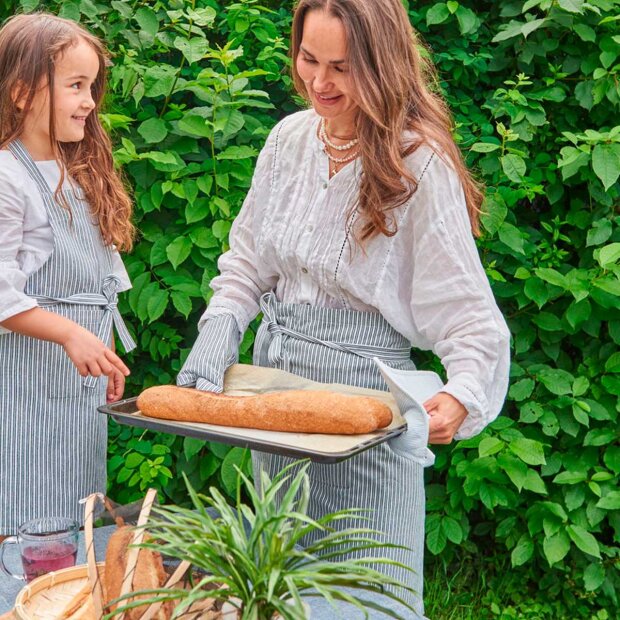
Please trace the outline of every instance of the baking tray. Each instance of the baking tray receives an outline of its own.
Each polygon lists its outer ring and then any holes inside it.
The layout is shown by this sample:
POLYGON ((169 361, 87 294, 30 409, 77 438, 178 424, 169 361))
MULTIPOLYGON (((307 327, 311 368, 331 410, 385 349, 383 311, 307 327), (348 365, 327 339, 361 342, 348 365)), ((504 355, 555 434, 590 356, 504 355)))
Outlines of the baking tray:
POLYGON ((394 420, 388 428, 362 435, 334 435, 279 432, 196 423, 180 422, 142 416, 137 406, 137 396, 99 407, 99 411, 108 415, 120 424, 139 427, 155 431, 190 437, 292 457, 305 458, 321 463, 335 463, 349 458, 402 433, 407 429, 407 425, 402 418, 394 420))

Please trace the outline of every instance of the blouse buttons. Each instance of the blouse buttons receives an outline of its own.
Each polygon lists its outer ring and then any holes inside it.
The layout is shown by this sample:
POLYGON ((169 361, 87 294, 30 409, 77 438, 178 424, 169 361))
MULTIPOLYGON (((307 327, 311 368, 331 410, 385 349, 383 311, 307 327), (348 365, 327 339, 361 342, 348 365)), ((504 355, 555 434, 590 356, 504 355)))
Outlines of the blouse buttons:
POLYGON ((301 269, 302 273, 306 274, 308 273, 308 269, 304 267, 301 269))
POLYGON ((322 189, 327 189, 328 185, 328 183, 326 182, 324 182, 322 187, 324 188, 322 189))

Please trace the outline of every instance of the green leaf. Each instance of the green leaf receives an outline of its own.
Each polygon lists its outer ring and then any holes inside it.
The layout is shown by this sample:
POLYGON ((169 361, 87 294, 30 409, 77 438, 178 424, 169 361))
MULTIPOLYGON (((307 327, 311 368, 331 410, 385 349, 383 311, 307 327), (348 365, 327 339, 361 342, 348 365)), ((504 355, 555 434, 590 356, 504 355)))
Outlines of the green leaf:
POLYGON ((545 495, 547 494, 547 490, 544 482, 539 474, 535 471, 531 469, 528 469, 525 481, 524 480, 523 488, 538 494, 545 495))
POLYGON ((620 144, 596 144, 593 150, 592 157, 592 166, 595 173, 603 184, 605 191, 608 191, 611 186, 617 181, 620 174, 620 144))
POLYGON ((552 393, 557 395, 572 394, 572 384, 575 378, 569 373, 561 369, 543 368, 537 372, 537 379, 552 393))
POLYGON ((169 299, 169 295, 168 291, 158 289, 152 293, 148 299, 147 306, 147 312, 151 323, 157 320, 164 312, 168 304, 169 299))
POLYGON ((602 268, 607 268, 617 263, 620 259, 620 242, 616 242, 602 247, 598 252, 597 259, 602 268))
POLYGON ((611 491, 597 502, 596 506, 599 508, 612 511, 620 510, 620 491, 611 491))
POLYGON ((586 553, 595 557, 600 558, 600 552, 598 543, 595 537, 580 526, 576 524, 567 526, 567 533, 571 539, 579 549, 586 553))
POLYGON ((499 229, 498 234, 501 241, 516 252, 521 254, 525 254, 524 245, 524 237, 522 232, 517 228, 507 222, 503 222, 499 229))
POLYGON ((439 521, 436 527, 427 530, 426 535, 426 546, 433 555, 439 555, 445 548, 447 541, 447 536, 443 527, 441 527, 439 521))
POLYGON ((620 372, 620 352, 617 351, 608 358, 605 363, 605 371, 607 372, 616 373, 620 372))
POLYGON ((604 455, 604 462, 606 466, 617 474, 620 474, 620 446, 612 446, 614 445, 606 447, 604 455))
POLYGON ((509 449, 524 462, 530 465, 541 465, 546 463, 542 444, 535 440, 524 438, 517 438, 509 443, 509 449))
POLYGON ((585 590, 590 592, 598 589, 603 583, 606 577, 606 572, 604 566, 599 563, 591 563, 586 569, 583 574, 585 590))
POLYGON ((511 387, 510 386, 509 397, 513 400, 517 401, 522 401, 530 397, 533 391, 535 384, 534 380, 530 378, 525 378, 513 383, 511 387))
POLYGON ((481 458, 483 457, 492 455, 498 452, 504 447, 505 443, 500 439, 496 437, 484 437, 481 441, 478 447, 479 455, 481 458))
POLYGON ((521 491, 527 479, 528 466, 523 461, 509 453, 504 452, 498 456, 497 460, 499 465, 505 472, 518 490, 521 491))
POLYGON ((139 126, 137 131, 147 143, 157 143, 162 141, 166 137, 168 132, 165 121, 158 118, 152 118, 145 121, 139 126))
POLYGON ((556 316, 548 312, 543 311, 533 318, 533 323, 537 325, 541 329, 547 331, 562 331, 562 323, 560 319, 556 316))
POLYGON ((209 47, 207 40, 199 35, 190 39, 182 37, 176 37, 174 41, 174 47, 180 51, 185 57, 188 63, 192 64, 201 61, 207 54, 209 47))
POLYGON ((570 549, 570 540, 566 533, 560 530, 559 532, 549 537, 545 537, 543 541, 543 550, 546 558, 550 566, 559 562, 567 555, 570 549))
POLYGON ((190 437, 183 437, 183 450, 186 460, 190 461, 193 457, 197 455, 205 446, 205 441, 203 440, 190 437))
POLYGON ((588 478, 584 472, 576 471, 565 471, 556 475, 552 481, 556 484, 569 484, 567 485, 577 484, 586 480, 588 478))
POLYGON ((587 42, 596 42, 596 33, 594 29, 589 26, 585 24, 574 24, 573 29, 578 35, 581 40, 587 42))
POLYGON ((511 554, 511 561, 513 567, 521 566, 527 562, 532 558, 534 547, 532 540, 525 535, 522 535, 511 554))
POLYGON ((606 242, 612 234, 612 224, 610 220, 605 218, 594 222, 593 227, 588 232, 586 246, 599 245, 606 242))
POLYGON ((445 3, 437 3, 430 7, 426 14, 426 21, 427 25, 434 25, 442 23, 450 17, 450 11, 445 3))
POLYGON ((509 154, 500 158, 503 171, 510 180, 517 184, 523 183, 523 177, 526 171, 526 165, 524 159, 518 155, 514 154, 509 154))
POLYGON ((171 294, 172 301, 175 308, 187 319, 192 310, 192 302, 189 296, 183 292, 177 291, 173 291, 171 294))
POLYGON ((236 490, 239 474, 236 468, 241 468, 242 461, 249 463, 251 460, 249 453, 249 451, 243 448, 233 447, 226 455, 222 463, 221 470, 222 481, 227 492, 232 496, 236 490))
POLYGON ((181 118, 178 123, 179 129, 192 136, 211 138, 214 132, 213 127, 211 122, 200 115, 188 113, 181 118))
POLYGON ((471 146, 470 150, 475 152, 486 153, 492 152, 500 149, 501 145, 497 143, 481 142, 477 142, 471 146))
POLYGON ((446 535, 447 539, 456 544, 461 544, 462 540, 463 542, 464 534, 462 528, 458 521, 451 517, 446 516, 441 519, 441 527, 444 531, 446 535))
POLYGON ((221 131, 226 138, 231 137, 240 131, 243 127, 245 123, 245 120, 242 114, 238 110, 234 110, 230 108, 225 108, 218 110, 214 126, 216 131, 221 131))
POLYGON ((245 159, 253 157, 257 154, 257 150, 252 147, 246 146, 230 146, 216 156, 218 160, 230 159, 232 160, 245 159))
POLYGON ((538 277, 547 282, 554 285, 565 289, 569 287, 568 286, 565 276, 559 272, 554 269, 550 268, 536 268, 535 273, 538 277))
POLYGON ((193 245, 190 239, 185 236, 179 236, 167 246, 166 251, 168 257, 175 271, 179 265, 185 261, 190 254, 193 245))
POLYGON ((569 12, 574 13, 582 13, 583 5, 584 7, 585 0, 558 0, 558 3, 561 8, 569 12))
POLYGON ((488 193, 483 203, 482 208, 481 220, 486 230, 492 235, 498 232, 506 217, 508 212, 508 209, 504 200, 498 193, 488 193))
POLYGON ((175 67, 168 65, 158 64, 147 69, 144 75, 144 85, 145 89, 144 94, 148 97, 155 97, 167 95, 171 92, 172 88, 177 72, 175 67))
POLYGON ((143 31, 148 34, 150 38, 154 38, 159 29, 159 21, 156 14, 152 9, 145 7, 140 7, 135 14, 135 19, 143 31))
POLYGON ((465 35, 470 34, 476 30, 479 24, 479 19, 473 11, 459 4, 455 13, 459 26, 460 34, 465 35))

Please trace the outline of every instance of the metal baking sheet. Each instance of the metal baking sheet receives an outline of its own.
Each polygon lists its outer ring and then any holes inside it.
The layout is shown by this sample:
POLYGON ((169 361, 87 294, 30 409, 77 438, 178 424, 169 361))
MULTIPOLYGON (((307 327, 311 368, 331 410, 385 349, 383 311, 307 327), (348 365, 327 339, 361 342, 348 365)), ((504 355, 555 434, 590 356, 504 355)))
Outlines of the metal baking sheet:
POLYGON ((349 458, 402 433, 408 428, 402 417, 397 415, 389 427, 369 434, 359 435, 333 435, 279 432, 196 423, 180 422, 142 416, 137 407, 136 397, 99 407, 99 411, 109 415, 118 423, 156 431, 185 436, 293 457, 308 458, 313 461, 323 463, 335 463, 349 458))

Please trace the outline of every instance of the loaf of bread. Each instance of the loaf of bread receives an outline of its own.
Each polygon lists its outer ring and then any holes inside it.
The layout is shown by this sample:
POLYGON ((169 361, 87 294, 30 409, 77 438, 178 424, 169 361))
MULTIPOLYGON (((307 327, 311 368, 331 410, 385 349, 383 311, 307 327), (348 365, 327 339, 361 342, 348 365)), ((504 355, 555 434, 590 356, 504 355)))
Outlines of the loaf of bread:
MULTIPOLYGON (((115 531, 110 538, 107 549, 104 578, 104 588, 107 601, 112 601, 120 596, 124 576, 127 563, 128 547, 133 543, 134 529, 128 526, 122 526, 115 531)), ((132 579, 130 591, 151 590, 162 587, 167 577, 160 554, 149 549, 141 548, 138 554, 138 559, 132 579)), ((145 604, 128 610, 124 616, 125 620, 139 620, 149 606, 145 604)), ((172 602, 165 602, 155 616, 155 620, 167 620, 171 617, 173 610, 172 602)), ((106 609, 106 613, 136 600, 152 598, 153 594, 146 594, 122 601, 116 605, 111 605, 106 609)), ((148 535, 145 534, 144 542, 148 542, 148 535)))
POLYGON ((137 405, 144 416, 187 422, 196 422, 235 427, 302 433, 341 434, 345 435, 369 433, 389 425, 392 420, 392 413, 389 407, 375 398, 340 394, 336 392, 295 390, 269 393, 250 396, 231 396, 172 386, 160 386, 146 389, 138 398, 137 405))

